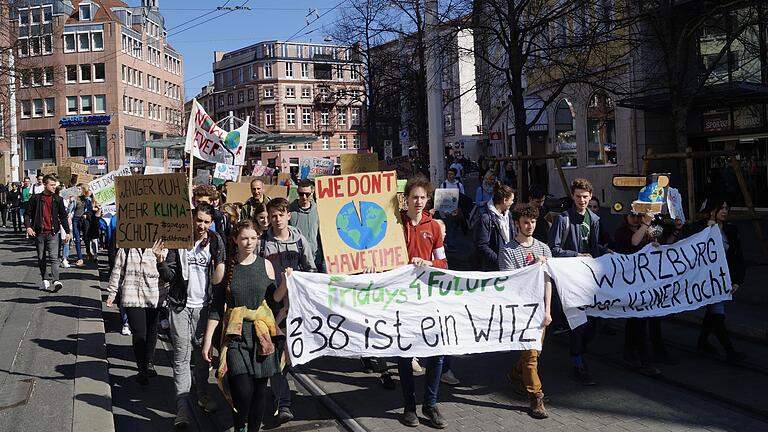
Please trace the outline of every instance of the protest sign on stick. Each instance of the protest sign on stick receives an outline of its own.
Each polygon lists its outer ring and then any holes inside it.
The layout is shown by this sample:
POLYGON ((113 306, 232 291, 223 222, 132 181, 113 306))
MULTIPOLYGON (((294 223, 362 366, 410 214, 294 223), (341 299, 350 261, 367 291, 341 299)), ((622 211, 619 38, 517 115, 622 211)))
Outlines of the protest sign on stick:
POLYGON ((161 174, 163 174, 167 172, 166 168, 161 166, 145 166, 144 171, 144 175, 161 174))
POLYGON ((222 163, 217 163, 214 172, 213 177, 218 179, 234 181, 237 181, 240 171, 241 167, 234 165, 230 165, 222 163))
POLYGON ((245 164, 246 143, 248 138, 249 122, 248 117, 241 127, 228 132, 219 127, 208 115, 196 99, 193 99, 186 137, 185 146, 186 153, 205 161, 213 163, 221 162, 240 166, 245 164))
POLYGON ((440 215, 450 215, 458 209, 459 195, 459 189, 452 189, 440 188, 435 190, 434 201, 434 208, 442 214, 440 215))
POLYGON ((542 265, 533 265, 519 270, 492 273, 452 271, 408 265, 388 272, 350 276, 295 272, 287 279, 290 302, 287 324, 288 339, 286 349, 294 366, 324 355, 347 357, 429 357, 439 355, 457 355, 486 352, 541 349, 542 325, 545 316, 544 301, 544 273, 542 265))
POLYGON ((325 222, 320 225, 320 230, 328 273, 352 274, 361 272, 367 268, 375 268, 379 270, 387 270, 409 263, 398 208, 396 175, 392 171, 335 176, 320 177, 316 179, 319 219, 325 222))
POLYGON ((105 205, 114 204, 116 200, 115 197, 115 177, 130 176, 132 172, 130 167, 127 166, 111 172, 89 183, 89 188, 93 195, 93 197, 98 204, 105 205))
POLYGON ((157 239, 163 239, 166 248, 190 248, 194 243, 194 231, 185 175, 181 173, 121 177, 116 178, 115 188, 117 195, 117 218, 116 239, 118 248, 151 248, 157 239))
POLYGON ((341 174, 345 175, 358 173, 373 172, 379 171, 379 166, 378 155, 375 153, 362 153, 358 154, 341 154, 341 174))
POLYGON ((585 310, 587 315, 610 318, 644 317, 661 316, 700 308, 709 304, 731 299, 731 279, 719 228, 715 225, 674 244, 657 247, 650 244, 638 252, 630 255, 610 254, 597 258, 556 258, 548 260, 547 271, 555 281, 565 312, 572 329, 586 321, 585 310))
POLYGON ((320 157, 309 157, 302 159, 300 170, 300 179, 304 180, 305 179, 313 180, 317 177, 322 176, 332 175, 334 171, 334 164, 333 160, 320 157))

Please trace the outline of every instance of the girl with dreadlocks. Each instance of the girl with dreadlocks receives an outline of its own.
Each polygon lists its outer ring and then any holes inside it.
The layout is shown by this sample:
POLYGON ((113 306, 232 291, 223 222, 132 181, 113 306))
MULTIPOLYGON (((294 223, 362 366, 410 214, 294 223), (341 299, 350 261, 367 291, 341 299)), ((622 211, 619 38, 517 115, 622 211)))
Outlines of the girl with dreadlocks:
POLYGON ((253 253, 260 242, 256 224, 251 220, 243 220, 234 227, 230 241, 225 281, 215 289, 203 346, 203 355, 206 361, 211 361, 213 353, 213 336, 219 321, 223 320, 219 375, 219 386, 233 407, 234 426, 237 432, 259 431, 267 402, 267 382, 270 377, 280 372, 280 360, 272 338, 280 338, 271 307, 283 299, 287 291, 285 281, 279 287, 275 286, 275 272, 271 262, 253 253), (230 395, 226 391, 222 382, 224 378, 228 379, 230 395))

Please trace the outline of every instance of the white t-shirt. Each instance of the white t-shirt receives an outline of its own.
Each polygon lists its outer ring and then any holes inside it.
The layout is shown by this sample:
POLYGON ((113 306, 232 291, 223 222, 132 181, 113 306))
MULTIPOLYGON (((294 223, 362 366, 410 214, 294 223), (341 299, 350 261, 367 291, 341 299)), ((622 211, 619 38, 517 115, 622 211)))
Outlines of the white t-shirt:
POLYGON ((45 185, 43 184, 34 184, 31 189, 31 194, 41 194, 45 189, 45 185))
POLYGON ((187 256, 189 272, 187 306, 191 308, 200 308, 206 303, 207 297, 208 273, 208 267, 211 260, 210 245, 206 243, 205 247, 201 247, 202 239, 197 241, 192 249, 188 251, 187 256))
POLYGON ((463 184, 457 179, 453 182, 448 181, 446 178, 441 185, 442 188, 449 189, 459 189, 461 195, 465 193, 463 184))

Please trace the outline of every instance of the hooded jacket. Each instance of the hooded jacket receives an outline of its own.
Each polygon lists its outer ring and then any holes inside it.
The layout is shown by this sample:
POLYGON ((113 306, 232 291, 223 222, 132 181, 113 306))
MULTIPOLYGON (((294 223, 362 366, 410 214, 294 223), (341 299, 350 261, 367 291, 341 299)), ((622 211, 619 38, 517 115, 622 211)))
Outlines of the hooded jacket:
POLYGON ((428 211, 423 211, 421 219, 417 225, 413 225, 407 214, 407 211, 401 210, 401 217, 409 261, 415 257, 418 257, 433 262, 433 267, 440 268, 447 268, 447 263, 444 245, 444 241, 441 227, 439 225, 428 211))
POLYGON ((270 261, 274 268, 276 285, 280 286, 283 271, 288 267, 298 271, 313 272, 317 271, 314 261, 314 257, 310 244, 297 228, 289 225, 288 227, 289 235, 287 240, 280 240, 275 237, 271 228, 262 235, 261 244, 258 250, 259 254, 270 261))
POLYGON ((516 233, 510 209, 506 212, 506 216, 502 215, 496 208, 490 200, 485 211, 481 213, 480 220, 475 229, 475 240, 477 247, 481 254, 481 267, 482 271, 499 271, 499 253, 502 247, 507 244, 509 240, 515 237, 516 233), (508 226, 509 237, 505 237, 504 225, 508 226))

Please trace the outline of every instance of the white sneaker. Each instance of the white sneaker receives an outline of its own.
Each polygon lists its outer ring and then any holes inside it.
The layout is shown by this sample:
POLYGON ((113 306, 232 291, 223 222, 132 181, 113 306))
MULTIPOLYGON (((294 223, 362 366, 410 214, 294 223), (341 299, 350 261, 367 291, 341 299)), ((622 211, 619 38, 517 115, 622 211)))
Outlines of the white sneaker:
POLYGON ((412 361, 412 368, 415 373, 419 373, 423 372, 423 370, 419 363, 418 358, 413 358, 412 361))
POLYGON ((123 325, 121 332, 122 335, 126 335, 127 336, 132 334, 129 324, 124 324, 126 325, 123 325))
POLYGON ((448 371, 442 374, 441 378, 441 382, 444 383, 448 385, 455 386, 460 384, 460 382, 455 376, 451 370, 448 371))
POLYGON ((45 291, 49 291, 50 287, 50 282, 47 280, 43 280, 40 284, 40 289, 45 291))
POLYGON ((61 263, 61 266, 64 268, 69 268, 71 267, 67 259, 63 259, 61 263))

